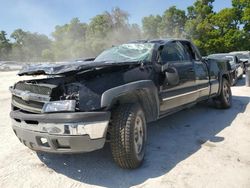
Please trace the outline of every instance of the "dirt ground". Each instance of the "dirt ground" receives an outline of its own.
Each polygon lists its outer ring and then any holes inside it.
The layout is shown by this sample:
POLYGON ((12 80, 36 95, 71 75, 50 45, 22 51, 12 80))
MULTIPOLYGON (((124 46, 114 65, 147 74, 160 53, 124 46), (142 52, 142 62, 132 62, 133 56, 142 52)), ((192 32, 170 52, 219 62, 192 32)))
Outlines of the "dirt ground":
POLYGON ((215 188, 220 187, 250 188, 250 107, 249 103, 250 95, 250 88, 244 87, 244 80, 240 81, 238 85, 232 88, 233 94, 233 107, 228 110, 222 110, 214 109, 211 104, 199 104, 192 108, 177 113, 158 121, 148 125, 148 140, 146 156, 144 163, 139 169, 133 170, 125 170, 121 169, 115 165, 111 157, 110 149, 108 144, 101 150, 90 153, 74 155, 37 154, 22 145, 13 133, 9 116, 10 108, 10 96, 8 87, 20 78, 16 77, 16 72, 1 72, 0 77, 0 138, 1 142, 0 147, 0 188, 11 187, 92 187, 96 186, 103 187, 179 187, 190 187, 194 188, 209 187, 215 188))

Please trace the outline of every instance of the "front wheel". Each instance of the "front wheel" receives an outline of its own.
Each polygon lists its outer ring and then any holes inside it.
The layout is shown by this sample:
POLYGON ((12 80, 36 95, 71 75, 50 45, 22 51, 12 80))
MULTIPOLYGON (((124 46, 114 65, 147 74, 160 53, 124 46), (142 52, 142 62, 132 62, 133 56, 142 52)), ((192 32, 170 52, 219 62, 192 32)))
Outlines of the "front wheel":
POLYGON ((145 117, 142 109, 139 104, 122 104, 113 110, 110 128, 110 137, 111 149, 114 160, 120 167, 129 169, 133 169, 138 167, 141 165, 144 158, 145 152, 147 134, 147 130, 145 117))
POLYGON ((226 108, 230 108, 232 103, 232 94, 230 85, 228 81, 224 78, 223 77, 222 84, 220 94, 219 96, 214 99, 215 103, 216 103, 217 107, 225 109, 226 108))

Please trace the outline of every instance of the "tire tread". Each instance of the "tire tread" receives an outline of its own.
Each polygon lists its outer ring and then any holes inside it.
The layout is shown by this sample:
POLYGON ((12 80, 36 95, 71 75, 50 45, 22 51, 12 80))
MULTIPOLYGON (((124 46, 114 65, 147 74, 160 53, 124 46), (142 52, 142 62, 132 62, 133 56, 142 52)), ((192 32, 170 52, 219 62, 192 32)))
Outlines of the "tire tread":
POLYGON ((111 137, 110 141, 112 154, 114 160, 120 167, 129 169, 136 168, 141 164, 141 161, 138 161, 135 156, 134 158, 133 155, 133 145, 134 143, 130 141, 131 139, 132 130, 130 130, 132 126, 131 125, 135 116, 134 112, 137 108, 138 110, 138 105, 130 104, 123 104, 115 108, 112 112, 112 120, 110 128, 110 133, 111 137))

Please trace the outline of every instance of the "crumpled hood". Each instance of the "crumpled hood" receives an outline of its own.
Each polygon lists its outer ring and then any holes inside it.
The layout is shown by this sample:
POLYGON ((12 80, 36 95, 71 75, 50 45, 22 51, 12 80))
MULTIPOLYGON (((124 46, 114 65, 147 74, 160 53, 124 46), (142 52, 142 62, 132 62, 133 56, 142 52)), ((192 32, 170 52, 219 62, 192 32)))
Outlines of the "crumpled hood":
POLYGON ((117 66, 134 64, 138 64, 140 62, 103 62, 87 61, 83 61, 79 62, 75 61, 76 62, 68 62, 56 64, 51 64, 47 63, 41 64, 32 64, 24 66, 19 72, 18 74, 19 76, 28 75, 56 75, 65 74, 73 72, 77 72, 94 68, 112 66, 117 66))

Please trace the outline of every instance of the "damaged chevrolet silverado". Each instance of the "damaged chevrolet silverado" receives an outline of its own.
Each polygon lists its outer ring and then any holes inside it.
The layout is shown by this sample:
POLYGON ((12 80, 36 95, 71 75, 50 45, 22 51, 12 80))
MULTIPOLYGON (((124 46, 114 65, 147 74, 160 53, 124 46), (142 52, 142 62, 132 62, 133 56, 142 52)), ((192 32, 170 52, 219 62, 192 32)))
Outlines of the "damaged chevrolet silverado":
POLYGON ((95 58, 60 64, 32 65, 25 67, 17 74, 21 76, 45 75, 45 78, 20 81, 10 88, 12 95, 12 110, 10 114, 14 132, 21 142, 32 150, 57 153, 75 153, 88 152, 103 148, 105 142, 110 142, 112 154, 115 162, 122 168, 137 168, 142 162, 145 154, 147 135, 147 123, 154 121, 185 108, 191 107, 198 102, 213 99, 219 108, 230 108, 232 97, 228 72, 223 63, 216 60, 202 59, 198 50, 189 40, 173 39, 165 39, 167 40, 135 41, 113 47, 103 52, 95 58))

